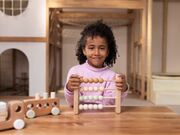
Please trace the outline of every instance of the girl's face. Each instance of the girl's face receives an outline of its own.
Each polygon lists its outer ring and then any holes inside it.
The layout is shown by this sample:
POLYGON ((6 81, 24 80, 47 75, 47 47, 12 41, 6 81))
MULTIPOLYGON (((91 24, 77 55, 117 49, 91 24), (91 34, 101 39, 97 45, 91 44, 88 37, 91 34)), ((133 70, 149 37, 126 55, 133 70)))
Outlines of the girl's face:
POLYGON ((104 64, 104 62, 109 53, 108 48, 108 47, 107 43, 105 39, 99 36, 94 36, 96 37, 91 38, 93 37, 88 37, 86 41, 85 48, 83 49, 83 53, 86 57, 89 64, 94 67, 97 68, 102 68, 104 64))

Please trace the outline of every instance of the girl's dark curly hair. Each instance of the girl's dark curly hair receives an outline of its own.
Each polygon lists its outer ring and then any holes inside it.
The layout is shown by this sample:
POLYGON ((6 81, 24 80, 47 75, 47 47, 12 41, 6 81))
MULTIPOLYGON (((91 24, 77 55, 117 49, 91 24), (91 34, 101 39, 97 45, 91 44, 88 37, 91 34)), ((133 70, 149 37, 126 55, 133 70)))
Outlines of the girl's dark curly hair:
POLYGON ((82 36, 81 37, 77 44, 76 53, 77 58, 79 62, 79 64, 81 64, 85 63, 87 59, 85 55, 83 54, 83 50, 85 47, 87 38, 90 37, 94 38, 95 36, 99 36, 103 38, 107 41, 108 46, 109 54, 105 60, 105 64, 110 67, 114 66, 113 65, 116 61, 117 47, 115 39, 112 31, 110 27, 105 24, 101 21, 95 21, 97 22, 87 25, 81 33, 82 36))

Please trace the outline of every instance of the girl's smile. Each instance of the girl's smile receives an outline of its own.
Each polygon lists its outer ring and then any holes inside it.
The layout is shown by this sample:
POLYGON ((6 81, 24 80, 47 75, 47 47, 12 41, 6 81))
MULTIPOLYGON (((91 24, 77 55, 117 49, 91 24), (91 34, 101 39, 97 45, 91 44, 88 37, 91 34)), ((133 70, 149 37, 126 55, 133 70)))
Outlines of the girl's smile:
POLYGON ((86 57, 89 64, 94 67, 98 68, 102 68, 104 66, 104 62, 109 53, 108 48, 108 47, 107 43, 105 39, 99 36, 94 36, 96 37, 89 37, 87 38, 85 48, 83 49, 83 53, 86 57))

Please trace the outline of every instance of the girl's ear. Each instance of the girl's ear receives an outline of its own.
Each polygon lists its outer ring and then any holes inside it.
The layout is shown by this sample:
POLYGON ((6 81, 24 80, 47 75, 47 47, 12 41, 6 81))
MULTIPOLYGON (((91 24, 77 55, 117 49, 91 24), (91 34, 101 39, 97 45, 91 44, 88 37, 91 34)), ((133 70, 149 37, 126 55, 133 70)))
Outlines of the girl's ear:
POLYGON ((107 56, 106 57, 110 56, 109 55, 109 49, 107 52, 107 56))
POLYGON ((86 56, 86 52, 84 47, 82 50, 84 55, 86 56))

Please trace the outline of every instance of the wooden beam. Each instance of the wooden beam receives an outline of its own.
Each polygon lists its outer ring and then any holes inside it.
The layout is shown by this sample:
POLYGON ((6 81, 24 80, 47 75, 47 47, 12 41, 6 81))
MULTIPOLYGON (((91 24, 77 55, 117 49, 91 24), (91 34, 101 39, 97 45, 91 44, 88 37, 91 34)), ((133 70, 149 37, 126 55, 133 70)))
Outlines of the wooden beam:
POLYGON ((47 38, 46 40, 46 37, 0 37, 0 42, 46 42, 47 38))
POLYGON ((144 40, 141 39, 139 40, 134 42, 134 46, 137 47, 138 46, 142 46, 143 42, 142 41, 144 40))
POLYGON ((91 13, 93 12, 86 13, 88 12, 84 13, 85 12, 81 13, 83 12, 66 12, 58 14, 57 13, 57 17, 60 19, 83 19, 81 18, 89 19, 93 18, 94 20, 94 18, 107 19, 125 19, 129 20, 130 19, 134 19, 135 17, 136 16, 132 13, 129 14, 125 13, 126 14, 118 13, 113 13, 105 12, 107 13, 102 12, 104 13, 100 12, 102 13, 95 12, 91 13))
POLYGON ((134 46, 135 36, 135 20, 132 24, 132 28, 131 39, 132 37, 131 45, 132 55, 131 53, 132 64, 132 68, 131 66, 132 72, 132 83, 133 91, 135 94, 136 90, 136 70, 137 70, 136 66, 137 68, 136 63, 136 54, 137 56, 136 50, 134 46))
MULTIPOLYGON (((180 0, 169 0, 169 2, 180 2, 180 0)), ((156 1, 159 2, 164 2, 164 0, 154 0, 156 3, 156 1)))
MULTIPOLYGON (((45 47, 46 51, 45 49, 46 53, 46 59, 45 64, 46 62, 45 67, 46 65, 45 70, 45 83, 46 81, 45 87, 45 91, 49 93, 50 93, 49 84, 50 79, 48 78, 50 78, 49 73, 50 66, 48 65, 50 64, 49 59, 50 55, 49 57, 50 54, 49 53, 50 48, 49 45, 49 34, 50 34, 49 30, 50 24, 49 19, 52 19, 50 17, 49 8, 47 4, 46 3, 46 38, 47 36, 46 41, 46 49, 45 47)), ((45 2, 47 3, 47 1, 45 2)))
POLYGON ((166 69, 167 65, 166 67, 167 61, 167 30, 168 16, 168 0, 164 0, 163 3, 163 19, 162 24, 163 22, 162 38, 162 73, 165 73, 166 71, 166 69))
MULTIPOLYGON (((142 23, 141 30, 142 31, 141 34, 142 39, 141 42, 142 42, 141 49, 141 98, 144 99, 145 99, 146 94, 145 91, 145 67, 146 69, 145 62, 145 57, 146 57, 145 55, 146 51, 145 53, 146 49, 146 26, 147 28, 146 23, 147 23, 146 20, 146 11, 147 9, 146 8, 142 10, 142 16, 140 17, 142 17, 141 21, 142 21, 141 25, 142 23)), ((143 0, 145 1, 147 0, 143 0)))
POLYGON ((152 76, 152 10, 153 0, 148 0, 147 7, 147 98, 149 101, 152 97, 151 93, 152 89, 151 90, 152 86, 151 86, 152 84, 152 80, 151 82, 152 76))
POLYGON ((126 77, 127 75, 127 80, 128 84, 132 85, 131 84, 131 63, 132 65, 131 57, 131 53, 132 55, 131 50, 132 52, 131 47, 132 39, 131 35, 132 31, 132 25, 128 25, 127 28, 127 39, 128 37, 127 42, 127 48, 126 46, 127 51, 125 52, 127 52, 126 57, 127 55, 127 61, 128 61, 126 65, 127 67, 127 72, 126 77))
POLYGON ((146 6, 145 5, 143 0, 110 0, 112 1, 104 0, 85 0, 87 1, 83 0, 47 0, 48 4, 48 7, 51 8, 78 8, 76 9, 81 8, 93 8, 91 9, 98 8, 108 8, 115 9, 119 8, 126 9, 142 9, 146 6))

